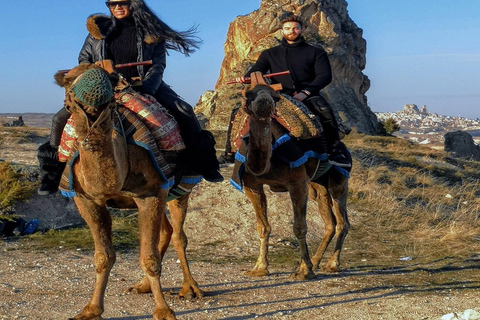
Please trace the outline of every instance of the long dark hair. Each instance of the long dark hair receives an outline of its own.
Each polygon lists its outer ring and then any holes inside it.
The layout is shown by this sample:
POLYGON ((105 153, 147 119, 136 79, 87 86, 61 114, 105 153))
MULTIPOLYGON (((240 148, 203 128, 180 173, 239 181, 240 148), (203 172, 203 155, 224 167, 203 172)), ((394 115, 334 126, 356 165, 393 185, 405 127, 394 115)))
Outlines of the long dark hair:
POLYGON ((172 49, 188 56, 199 48, 199 44, 202 42, 200 38, 196 36, 197 30, 197 26, 194 26, 186 31, 177 31, 171 28, 164 22, 147 6, 143 0, 131 0, 132 15, 134 19, 136 26, 144 32, 145 36, 155 40, 165 41, 167 49, 172 49))

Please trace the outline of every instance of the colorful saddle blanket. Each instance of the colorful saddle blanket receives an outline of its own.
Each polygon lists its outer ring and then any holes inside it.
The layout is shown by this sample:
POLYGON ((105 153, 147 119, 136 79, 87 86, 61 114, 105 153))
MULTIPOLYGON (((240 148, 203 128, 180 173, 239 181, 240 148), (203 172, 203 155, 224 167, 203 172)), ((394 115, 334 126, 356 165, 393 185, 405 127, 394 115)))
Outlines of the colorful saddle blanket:
MULTIPOLYGON (((129 88, 116 94, 117 107, 114 128, 123 135, 128 143, 135 144, 147 150, 156 169, 164 181, 163 188, 169 189, 174 183, 174 175, 176 167, 176 161, 179 151, 184 150, 185 146, 181 137, 179 129, 175 120, 162 105, 152 98, 140 94, 129 88)), ((77 149, 77 137, 74 120, 71 116, 64 130, 59 148, 59 160, 68 163, 61 179, 60 188, 63 195, 70 197, 76 196, 73 187, 73 176, 71 168, 78 154, 77 149)), ((182 181, 189 183, 196 183, 201 180, 201 176, 197 175, 182 176, 182 181)))
MULTIPOLYGON (((276 104, 275 120, 288 130, 293 137, 300 139, 308 139, 321 136, 323 131, 323 128, 319 120, 311 110, 302 103, 285 94, 281 94, 281 99, 276 104)), ((242 143, 242 138, 247 134, 249 129, 248 126, 249 115, 241 107, 235 116, 232 124, 231 139, 231 145, 238 150, 242 143)))

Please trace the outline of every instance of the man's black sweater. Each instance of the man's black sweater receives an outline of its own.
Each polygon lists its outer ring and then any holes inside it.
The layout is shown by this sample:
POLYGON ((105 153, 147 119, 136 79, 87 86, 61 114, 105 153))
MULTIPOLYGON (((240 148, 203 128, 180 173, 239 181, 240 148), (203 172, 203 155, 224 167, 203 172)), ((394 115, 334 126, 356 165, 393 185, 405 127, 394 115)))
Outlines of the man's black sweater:
POLYGON ((288 44, 284 38, 280 45, 266 50, 261 53, 257 61, 247 73, 245 76, 249 77, 252 72, 260 71, 262 74, 269 73, 273 73, 290 70, 290 75, 279 76, 271 78, 273 83, 281 83, 283 87, 282 92, 291 95, 295 92, 306 90, 313 96, 319 95, 319 91, 329 84, 332 79, 332 75, 330 63, 326 52, 321 48, 312 46, 306 43, 302 36, 297 43, 292 44, 288 44))

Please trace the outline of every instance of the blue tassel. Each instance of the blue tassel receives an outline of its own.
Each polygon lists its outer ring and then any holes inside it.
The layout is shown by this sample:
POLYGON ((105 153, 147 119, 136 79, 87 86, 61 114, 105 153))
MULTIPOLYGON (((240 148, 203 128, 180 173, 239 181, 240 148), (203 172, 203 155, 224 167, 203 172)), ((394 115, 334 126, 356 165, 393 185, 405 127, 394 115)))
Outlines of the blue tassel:
POLYGON ((276 140, 272 147, 272 150, 275 150, 277 148, 281 145, 291 140, 289 134, 285 134, 276 140))
POLYGON ((346 170, 338 166, 335 165, 331 166, 335 169, 347 178, 347 179, 350 178, 350 173, 346 170))
POLYGON ((243 190, 243 186, 237 183, 232 179, 230 179, 230 182, 233 187, 239 191, 243 193, 242 188, 243 190))

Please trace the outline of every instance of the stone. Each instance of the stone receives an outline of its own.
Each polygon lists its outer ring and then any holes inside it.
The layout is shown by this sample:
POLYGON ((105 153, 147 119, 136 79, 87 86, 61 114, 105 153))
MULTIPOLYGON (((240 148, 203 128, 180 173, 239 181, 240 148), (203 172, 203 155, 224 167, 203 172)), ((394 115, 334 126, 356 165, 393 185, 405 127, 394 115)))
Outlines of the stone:
POLYGON ((460 131, 456 131, 454 132, 449 132, 444 135, 444 150, 449 153, 454 157, 455 157, 480 161, 480 147, 474 143, 473 137, 468 132, 460 131))
POLYGON ((366 63, 366 41, 362 38, 363 31, 348 17, 347 2, 343 0, 292 0, 283 5, 279 4, 277 0, 262 0, 259 9, 247 15, 237 17, 230 25, 224 47, 225 54, 221 67, 220 74, 215 87, 215 94, 208 92, 206 97, 201 98, 195 109, 195 113, 204 115, 209 119, 206 129, 226 131, 230 117, 230 113, 233 108, 241 105, 241 93, 242 85, 226 85, 228 81, 243 75, 256 60, 261 52, 266 49, 279 44, 281 39, 279 17, 285 12, 292 12, 302 17, 306 22, 304 36, 310 44, 323 47, 329 55, 333 73, 333 82, 322 90, 322 94, 327 98, 340 121, 351 127, 356 127, 357 131, 369 134, 377 134, 382 132, 382 128, 377 119, 376 115, 368 108, 366 93, 370 86, 370 81, 367 76, 362 73, 366 63))

